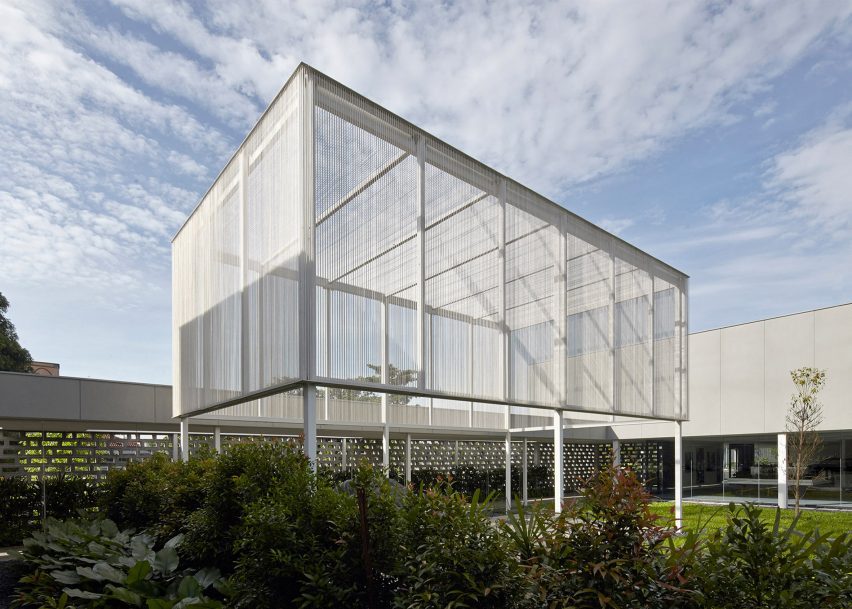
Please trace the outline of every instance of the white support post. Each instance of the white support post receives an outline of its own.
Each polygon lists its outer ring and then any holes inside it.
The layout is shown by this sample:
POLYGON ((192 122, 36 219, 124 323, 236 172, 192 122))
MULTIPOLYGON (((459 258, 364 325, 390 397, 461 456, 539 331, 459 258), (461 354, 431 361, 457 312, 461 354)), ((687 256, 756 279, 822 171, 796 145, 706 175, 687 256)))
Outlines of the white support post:
POLYGON ((411 433, 406 434, 405 455, 405 467, 404 465, 405 473, 405 480, 406 484, 411 484, 411 450, 412 442, 411 433))
MULTIPOLYGON (((777 437, 777 471, 778 493, 778 507, 784 509, 788 508, 788 486, 787 463, 787 437, 785 433, 779 433, 777 437)), ((841 466, 840 471, 844 469, 841 466)))
POLYGON ((615 438, 612 442, 613 464, 614 465, 620 468, 621 464, 621 459, 620 440, 615 438))
MULTIPOLYGON (((388 315, 386 298, 381 301, 381 320, 380 324, 381 354, 381 375, 380 380, 383 385, 387 385, 389 381, 388 326, 388 315)), ((388 396, 387 392, 382 392, 381 397, 382 446, 382 467, 385 475, 390 475, 390 441, 388 407, 388 396)))
POLYGON ((511 433, 512 432, 507 429, 505 436, 505 485, 506 511, 507 515, 511 511, 512 501, 512 478, 511 474, 512 470, 511 455, 512 446, 511 433))
MULTIPOLYGON (((426 142, 424 136, 418 134, 416 142, 416 150, 418 166, 416 195, 417 211, 416 225, 417 235, 417 267, 418 271, 417 286, 417 362, 419 373, 417 381, 417 387, 423 390, 426 386, 426 368, 427 364, 426 349, 426 305, 425 298, 426 294, 425 283, 426 264, 425 257, 426 253, 425 244, 425 200, 426 196, 425 185, 426 142)), ((430 401, 430 426, 431 424, 431 399, 430 401)))
POLYGON ((525 506, 528 504, 528 442, 527 438, 523 438, 522 459, 522 501, 525 506))
POLYGON ((316 385, 310 384, 304 386, 303 391, 303 450, 305 455, 309 460, 313 471, 317 472, 317 436, 316 403, 316 385))
POLYGON ((564 441, 563 437, 562 414, 561 410, 553 410, 554 437, 554 511, 559 514, 562 510, 562 502, 564 494, 563 477, 563 449, 564 441))
POLYGON ((190 452, 189 447, 189 421, 188 417, 180 418, 180 441, 181 457, 182 461, 187 462, 189 461, 190 452))
POLYGON ((217 454, 222 454, 221 435, 221 430, 219 426, 214 426, 214 449, 217 454))
POLYGON ((179 441, 180 433, 171 433, 172 443, 172 460, 177 462, 180 458, 180 446, 179 441))
POLYGON ((683 461, 682 438, 682 425, 680 421, 675 422, 674 449, 675 511, 675 525, 677 529, 681 529, 683 525, 683 461))
MULTIPOLYGON (((468 359, 467 357, 469 394, 474 396, 474 324, 472 318, 468 323, 468 359)), ((472 428, 474 419, 474 402, 470 400, 468 415, 468 426, 472 428)))
POLYGON ((344 470, 348 467, 347 440, 347 438, 341 438, 341 465, 344 470))

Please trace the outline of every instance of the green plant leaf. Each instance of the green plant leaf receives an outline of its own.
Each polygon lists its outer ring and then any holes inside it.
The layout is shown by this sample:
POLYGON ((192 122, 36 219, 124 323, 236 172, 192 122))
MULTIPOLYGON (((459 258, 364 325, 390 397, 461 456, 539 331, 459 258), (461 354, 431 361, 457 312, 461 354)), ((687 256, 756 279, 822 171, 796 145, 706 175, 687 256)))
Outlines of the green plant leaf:
POLYGON ((172 609, 174 605, 172 601, 164 599, 147 599, 146 604, 148 609, 172 609))
POLYGON ((177 590, 177 594, 179 598, 197 597, 202 593, 202 588, 197 580, 191 576, 185 576, 180 582, 177 590))
POLYGON ((132 606, 138 607, 142 607, 143 600, 140 595, 126 588, 111 585, 107 585, 106 587, 110 594, 109 596, 132 606))
POLYGON ((55 580, 61 584, 70 585, 77 584, 83 581, 82 577, 75 571, 67 570, 59 570, 50 572, 50 574, 55 580))
POLYGON ((177 567, 179 563, 179 559, 176 550, 172 547, 164 547, 163 549, 156 553, 156 557, 153 565, 155 569, 163 573, 168 574, 172 573, 177 567))
POLYGON ((103 579, 119 584, 124 584, 127 576, 124 572, 104 562, 98 562, 92 569, 92 571, 103 579))
POLYGON ((151 565, 147 560, 143 560, 136 563, 129 571, 126 580, 126 585, 131 586, 145 579, 151 571, 151 565))
POLYGON ((193 577, 195 578, 202 590, 214 585, 221 577, 220 571, 215 568, 204 568, 195 573, 193 577))
POLYGON ((69 597, 76 598, 80 598, 89 600, 100 599, 103 595, 96 593, 73 588, 64 588, 63 591, 69 597))
POLYGON ((100 526, 101 532, 104 536, 111 537, 115 537, 119 532, 117 525, 113 521, 108 519, 101 520, 100 526))

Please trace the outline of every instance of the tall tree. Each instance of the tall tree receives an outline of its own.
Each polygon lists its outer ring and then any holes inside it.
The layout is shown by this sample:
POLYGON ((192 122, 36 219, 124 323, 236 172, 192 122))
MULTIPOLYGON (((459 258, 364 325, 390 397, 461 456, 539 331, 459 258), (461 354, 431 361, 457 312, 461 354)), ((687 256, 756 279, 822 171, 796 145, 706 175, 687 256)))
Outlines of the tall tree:
POLYGON ((800 501, 802 494, 802 482, 807 468, 817 455, 821 444, 821 438, 816 430, 823 420, 822 406, 817 397, 825 383, 826 372, 809 366, 790 371, 795 388, 786 419, 786 428, 788 432, 788 444, 789 460, 793 466, 793 472, 795 503, 795 512, 798 516, 800 509, 800 501))
POLYGON ((8 299, 0 292, 0 371, 21 372, 32 372, 32 358, 28 350, 22 347, 19 343, 15 327, 6 315, 10 305, 8 299))

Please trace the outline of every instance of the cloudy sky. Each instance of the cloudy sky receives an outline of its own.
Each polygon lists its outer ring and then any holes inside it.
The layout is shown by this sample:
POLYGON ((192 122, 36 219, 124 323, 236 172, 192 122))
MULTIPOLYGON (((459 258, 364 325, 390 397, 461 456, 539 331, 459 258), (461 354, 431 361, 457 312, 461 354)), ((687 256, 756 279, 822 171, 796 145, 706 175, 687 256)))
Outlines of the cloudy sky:
POLYGON ((205 4, 153 0, 71 1, 0 0, 0 290, 9 298, 20 337, 36 359, 61 362, 63 374, 170 383, 170 238, 298 62, 304 60, 445 140, 691 274, 691 328, 697 330, 852 301, 852 4, 848 0, 747 2, 442 2, 299 2, 214 0, 205 4))

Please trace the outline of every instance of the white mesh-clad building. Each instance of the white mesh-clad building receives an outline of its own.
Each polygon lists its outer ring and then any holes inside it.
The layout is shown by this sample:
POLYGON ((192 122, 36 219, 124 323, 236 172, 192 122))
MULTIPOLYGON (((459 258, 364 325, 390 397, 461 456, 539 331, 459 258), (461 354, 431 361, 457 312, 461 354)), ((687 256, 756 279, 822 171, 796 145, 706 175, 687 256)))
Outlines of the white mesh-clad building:
MULTIPOLYGON (((486 437, 506 439, 547 436, 561 448, 564 427, 581 418, 583 428, 631 417, 679 422, 687 418, 687 276, 478 162, 304 64, 296 70, 173 240, 174 412, 187 425, 188 417, 215 412, 222 417, 253 417, 303 429, 306 454, 315 457, 317 434, 381 434, 386 452, 390 437, 486 437)), ((555 457, 556 497, 561 497, 561 457, 555 457)))

